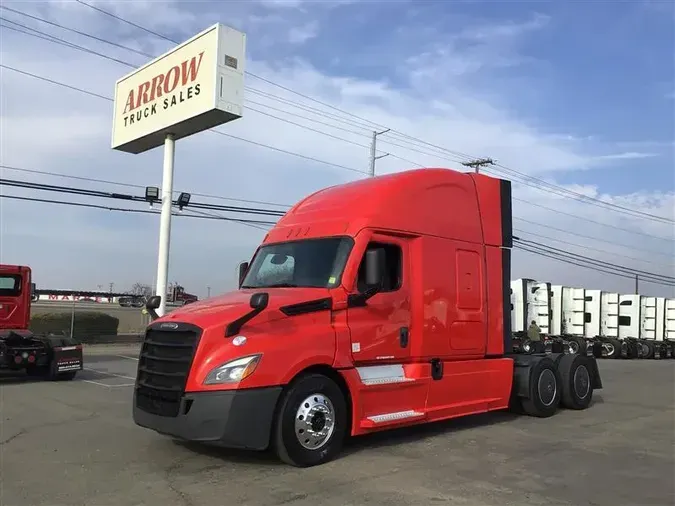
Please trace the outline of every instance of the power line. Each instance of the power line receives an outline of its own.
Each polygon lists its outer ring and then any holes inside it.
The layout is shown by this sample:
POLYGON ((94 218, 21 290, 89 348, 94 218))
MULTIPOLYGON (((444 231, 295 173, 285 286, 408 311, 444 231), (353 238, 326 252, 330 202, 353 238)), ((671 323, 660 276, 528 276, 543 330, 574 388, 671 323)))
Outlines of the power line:
MULTIPOLYGON (((537 181, 549 187, 565 192, 565 197, 574 199, 585 203, 603 206, 612 210, 631 214, 636 217, 646 218, 668 223, 675 223, 675 220, 665 217, 629 208, 578 193, 560 186, 549 183, 498 164, 501 169, 526 178, 530 181, 537 181)), ((362 127, 370 130, 374 127, 387 129, 387 127, 304 94, 247 71, 246 74, 278 88, 358 120, 362 123, 362 127)), ((142 26, 106 10, 92 5, 81 0, 76 1, 82 5, 160 38, 178 45, 178 41, 142 26)), ((473 158, 471 155, 439 146, 390 128, 390 133, 408 142, 412 141, 419 144, 434 148, 466 160, 473 158)), ((138 53, 137 50, 108 41, 103 41, 138 53)), ((543 190, 540 186, 523 183, 538 189, 543 190)), ((406 150, 411 148, 398 145, 406 150)), ((50 21, 49 23, 57 26, 61 26, 50 21)), ((301 106, 296 101, 295 106, 301 106)), ((91 35, 79 32, 87 36, 91 35)), ((93 36, 96 40, 102 40, 93 36)), ((430 156, 438 156, 427 153, 430 156)), ((406 161, 402 157, 397 158, 406 161)), ((12 10, 16 12, 21 13, 20 11, 12 10)), ((390 142, 383 139, 383 142, 390 142)), ((42 19, 32 16, 36 19, 42 19)))
MULTIPOLYGON (((46 37, 20 30, 11 27, 5 26, 7 28, 51 42, 60 44, 70 48, 75 49, 122 64, 134 69, 138 68, 138 66, 128 62, 99 53, 90 49, 67 41, 61 38, 49 35, 51 39, 46 37)), ((246 106, 246 109, 296 126, 334 139, 361 147, 368 148, 366 144, 360 144, 354 141, 337 136, 306 125, 300 124, 248 106, 246 106)), ((364 174, 368 172, 342 165, 331 164, 340 168, 354 172, 364 174)), ((35 75, 24 72, 24 74, 36 77, 35 75)), ((28 29, 31 29, 18 23, 14 23, 28 29)), ((317 121, 310 118, 304 118, 310 121, 317 121)), ((229 137, 237 138, 236 137, 228 134, 229 137)), ((0 17, 0 20, 6 21, 0 17)), ((217 133, 222 133, 217 131, 213 130, 217 133)), ((261 104, 264 108, 266 105, 261 104)), ((314 159, 311 161, 318 161, 314 159)), ((288 113, 287 111, 281 111, 288 113)))
MULTIPOLYGON (((619 205, 607 202, 580 194, 559 186, 551 184, 539 179, 508 168, 502 165, 496 164, 502 169, 499 171, 506 171, 519 176, 525 178, 525 182, 521 181, 516 181, 542 191, 552 191, 556 194, 566 198, 571 198, 580 202, 588 204, 601 205, 603 208, 616 211, 620 210, 629 214, 634 217, 646 218, 669 223, 675 223, 675 221, 665 217, 630 209, 619 205), (541 184, 532 184, 527 181, 536 181, 541 184)), ((27 32, 21 32, 24 33, 42 38, 50 42, 61 43, 67 47, 84 51, 125 65, 134 68, 138 67, 128 62, 127 62, 98 53, 82 46, 79 46, 54 36, 47 34, 51 39, 47 39, 27 32)), ((106 42, 121 48, 136 52, 145 56, 153 56, 146 53, 140 53, 132 48, 115 43, 77 30, 18 11, 8 8, 7 9, 20 14, 24 14, 30 17, 76 33, 84 35, 100 41, 106 42)), ((273 118, 335 139, 362 147, 368 147, 350 140, 335 136, 326 132, 281 118, 252 108, 248 108, 256 112, 266 115, 273 118)), ((286 111, 283 111, 264 104, 255 103, 263 106, 308 120, 323 124, 332 128, 347 130, 343 128, 332 125, 286 111)), ((437 153, 431 153, 399 144, 383 139, 382 142, 430 156, 441 156, 437 153)), ((390 155, 407 163, 412 163, 417 166, 422 165, 390 152, 385 155, 390 155)), ((273 98, 277 100, 283 100, 297 107, 303 107, 305 106, 292 101, 278 98, 271 94, 267 94, 268 98, 273 98)), ((445 153, 458 154, 464 157, 469 156, 462 153, 452 151, 438 146, 434 146, 445 153)), ((358 173, 369 174, 363 171, 349 167, 343 166, 338 167, 358 173)), ((466 166, 475 166, 475 161, 459 162, 466 166)), ((44 33, 25 26, 26 25, 19 25, 39 33, 44 33)), ((433 145, 412 137, 406 136, 418 141, 433 146, 433 145)), ((491 159, 485 159, 481 162, 489 162, 493 163, 491 159)), ((453 162, 457 162, 457 159, 448 159, 453 162)), ((362 135, 351 130, 350 133, 362 135)), ((277 85, 267 79, 266 82, 277 85)), ((255 89, 254 92, 265 94, 255 89)), ((613 227, 623 231, 620 227, 613 227)), ((570 216, 579 217, 576 215, 570 214, 570 216)), ((632 233, 641 233, 625 230, 632 233)), ((83 2, 79 2, 85 5, 90 6, 83 2)), ((319 101, 320 104, 327 105, 322 102, 319 101)), ((608 227, 612 225, 602 224, 608 227)), ((481 163, 482 167, 486 163, 481 163)), ((340 111, 339 108, 333 108, 340 111)), ((259 76, 254 76, 261 79, 259 76)), ((584 219, 586 218, 578 217, 584 219)))
POLYGON ((588 263, 596 265, 605 268, 610 268, 617 271, 629 274, 643 276, 665 280, 675 283, 675 277, 632 268, 596 259, 583 255, 566 251, 540 242, 514 237, 514 241, 519 244, 551 253, 557 254, 564 257, 573 257, 574 259, 586 261, 588 263))
MULTIPOLYGON (((14 200, 53 204, 104 210, 120 212, 125 212, 139 214, 151 214, 159 216, 160 212, 149 210, 122 208, 86 203, 37 198, 22 196, 0 194, 0 198, 10 199, 14 200)), ((211 219, 234 222, 245 224, 266 225, 274 225, 274 222, 224 217, 224 216, 209 215, 206 213, 191 214, 184 211, 182 212, 174 211, 171 213, 175 216, 182 216, 186 217, 211 219)))
POLYGON ((100 57, 132 68, 137 68, 137 66, 125 61, 95 51, 80 45, 68 41, 64 39, 26 26, 20 23, 14 22, 1 17, 0 18, 1 21, 12 23, 25 29, 30 30, 37 33, 31 33, 27 31, 18 29, 11 26, 2 26, 2 28, 8 29, 57 44, 62 45, 69 48, 74 49, 100 57))
MULTIPOLYGON (((557 253, 531 247, 531 246, 523 244, 517 244, 513 246, 517 249, 548 258, 569 264, 594 270, 602 273, 631 279, 635 279, 635 274, 629 274, 607 268, 593 264, 590 264, 582 260, 578 260, 573 258, 564 256, 557 253)), ((657 284, 668 286, 675 286, 675 284, 667 280, 650 278, 647 277, 643 280, 657 284)), ((640 275, 641 281, 643 279, 640 275)))
MULTIPOLYGON (((214 130, 211 130, 215 133, 253 144, 294 156, 296 156, 318 162, 336 166, 357 172, 366 174, 364 172, 359 170, 320 160, 303 155, 260 143, 259 143, 214 130)), ((112 99, 89 91, 62 83, 37 75, 20 70, 15 68, 0 64, 0 66, 28 76, 61 86, 77 91, 88 94, 95 97, 111 101, 112 99)), ((663 238, 641 233, 642 232, 635 232, 607 224, 596 222, 596 223, 630 233, 635 233, 646 236, 663 240, 668 240, 663 238)), ((529 204, 545 208, 557 212, 561 211, 551 209, 536 203, 526 202, 529 204)), ((405 159, 396 155, 392 155, 404 160, 405 161, 414 165, 421 166, 413 161, 405 159)), ((588 221, 587 219, 580 216, 569 213, 562 213, 567 215, 588 221)), ((579 234, 575 234, 571 232, 565 231, 564 232, 583 237, 589 237, 579 234)), ((628 246, 616 243, 612 243, 624 247, 628 247, 628 246)), ((227 197, 208 196, 215 198, 225 198, 227 197)), ((232 200, 244 200, 242 199, 229 199, 232 200)), ((521 200, 516 198, 514 196, 514 200, 521 200)), ((656 252, 651 252, 657 254, 663 254, 656 252)), ((271 204, 274 205, 282 205, 280 204, 271 204)), ((637 250, 636 248, 630 248, 637 250)), ((533 222, 531 223, 538 224, 533 222)), ((604 241, 607 242, 612 242, 608 241, 604 241)))
MULTIPOLYGON (((585 249, 607 254, 608 255, 621 257, 639 262, 647 263, 661 266, 664 267, 667 265, 654 262, 654 261, 627 255, 615 252, 613 252, 603 249, 577 243, 537 233, 536 236, 539 239, 544 239, 585 249)), ((518 233, 535 234, 532 232, 515 228, 513 230, 518 233)), ((669 264, 668 268, 673 268, 673 266, 669 264)))
MULTIPOLYGON (((23 168, 5 165, 0 164, 0 168, 19 172, 44 175, 55 177, 107 184, 131 188, 145 189, 148 185, 142 185, 129 183, 125 183, 95 178, 58 173, 54 172, 23 168)), ((193 196, 230 201, 235 201, 254 204, 260 204, 267 205, 290 208, 291 206, 287 204, 283 204, 265 201, 228 197, 204 193, 194 192, 188 192, 193 196)), ((174 190, 174 194, 178 194, 181 192, 174 190)))
MULTIPOLYGON (((237 140, 278 152, 322 164, 365 174, 367 173, 354 168, 324 160, 310 156, 287 150, 230 134, 214 129, 210 129, 207 131, 220 135, 237 140)), ((0 63, 0 68, 4 68, 30 77, 57 85, 76 91, 83 93, 112 102, 113 99, 84 89, 53 80, 34 74, 0 63)))
MULTIPOLYGON (((561 250, 557 250, 545 245, 523 243, 521 239, 516 239, 515 248, 528 252, 570 264, 595 270, 603 273, 632 279, 635 275, 639 275, 640 279, 647 282, 669 286, 675 286, 673 278, 665 277, 643 271, 622 267, 623 271, 610 264, 599 262, 581 255, 561 254, 561 250)), ((145 214, 160 214, 155 211, 104 206, 94 204, 19 196, 0 194, 0 198, 5 198, 17 200, 97 209, 111 211, 145 214)), ((194 211, 195 214, 183 212, 171 212, 175 216, 183 216, 187 217, 228 221, 255 226, 262 225, 272 225, 276 223, 259 220, 236 219, 194 211)))
POLYGON ((150 58, 154 58, 154 56, 134 48, 116 43, 107 39, 101 38, 91 34, 50 21, 46 19, 35 16, 28 13, 11 8, 4 5, 0 5, 0 8, 38 21, 44 23, 69 31, 88 38, 122 49, 150 58))
POLYGON ((539 188, 543 190, 547 189, 550 190, 562 191, 568 195, 568 198, 572 198, 581 202, 596 205, 606 206, 616 211, 622 211, 630 213, 634 213, 640 215, 634 217, 641 217, 653 219, 667 223, 675 223, 675 220, 662 216, 653 214, 619 205, 615 203, 609 202, 582 194, 555 184, 549 183, 544 180, 523 173, 496 163, 495 165, 508 173, 516 174, 528 180, 540 183, 545 188, 539 188))
POLYGON ((563 211, 559 209, 555 209, 538 203, 529 201, 512 196, 512 200, 520 202, 547 210, 557 214, 564 215, 579 219, 582 219, 587 222, 610 228, 637 235, 639 235, 653 239, 661 240, 670 242, 673 240, 670 239, 638 231, 627 229, 623 227, 602 222, 563 211))
MULTIPOLYGON (((48 171, 43 171, 12 166, 4 165, 0 165, 0 168, 21 172, 33 174, 45 175, 69 179, 113 185, 132 188, 144 189, 146 186, 102 179, 65 174, 48 171)), ((582 238, 610 244, 638 252, 648 253, 654 255, 661 255, 671 258, 671 255, 656 251, 643 249, 612 241, 599 239, 593 236, 567 230, 547 224, 542 223, 514 216, 514 221, 520 221, 541 227, 582 238)), ((537 232, 522 230, 517 231, 523 233, 533 234, 541 238, 548 239, 567 244, 575 245, 587 249, 606 253, 648 263, 655 263, 651 261, 611 252, 590 246, 585 246, 559 239, 550 238, 537 232)), ((248 203, 267 205, 289 208, 292 205, 275 203, 265 201, 242 199, 237 199, 204 193, 190 192, 194 196, 200 196, 206 198, 237 201, 248 203)), ((181 192, 175 191, 175 195, 181 192)))
POLYGON ((161 34, 127 20, 116 15, 110 12, 85 2, 81 0, 75 0, 79 3, 92 9, 118 20, 147 32, 155 36, 176 44, 179 43, 161 34))
MULTIPOLYGON (((517 243, 536 249, 546 249, 545 253, 571 258, 576 261, 582 260, 596 266, 626 273, 638 274, 642 277, 657 278, 675 281, 675 277, 661 275, 651 272, 613 264, 575 253, 571 253, 551 246, 527 239, 515 238, 517 243)), ((139 202, 146 202, 144 197, 73 187, 61 186, 4 179, 0 179, 0 184, 14 187, 74 194, 85 196, 124 200, 139 202)), ((285 213, 270 209, 246 207, 225 206, 199 203, 194 202, 189 205, 190 210, 200 209, 216 211, 222 211, 281 217, 285 213)))
MULTIPOLYGON (((4 185, 14 187, 28 189, 65 193, 91 197, 124 200, 142 203, 147 203, 144 197, 125 194, 80 188, 69 186, 52 185, 40 183, 35 183, 8 179, 0 178, 0 186, 4 185)), ((230 206, 192 202, 190 202, 189 208, 252 214, 282 217, 285 213, 282 211, 269 209, 235 206, 230 206)))

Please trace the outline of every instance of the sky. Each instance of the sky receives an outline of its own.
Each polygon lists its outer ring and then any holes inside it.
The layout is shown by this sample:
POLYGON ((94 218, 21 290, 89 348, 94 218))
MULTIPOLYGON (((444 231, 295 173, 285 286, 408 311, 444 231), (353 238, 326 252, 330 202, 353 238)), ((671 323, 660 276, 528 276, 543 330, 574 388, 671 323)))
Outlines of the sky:
MULTIPOLYGON (((204 132, 176 142, 175 189, 192 193, 193 202, 280 209, 321 188, 367 177, 371 130, 392 129, 378 137, 377 175, 424 166, 468 170, 460 162, 486 156, 496 161, 485 173, 513 180, 516 235, 570 252, 646 272, 674 276, 675 234, 673 224, 653 216, 675 219, 675 8, 671 2, 648 1, 592 2, 270 0, 228 1, 84 1, 180 43, 218 21, 247 34, 245 109, 242 118, 216 129, 233 137, 204 132), (570 191, 597 199, 589 202, 569 197, 570 191), (650 214, 638 217, 615 206, 650 214)), ((174 47, 173 43, 77 2, 2 1, 0 20, 0 163, 1 178, 141 195, 145 186, 161 186, 162 147, 136 155, 111 150, 112 103, 115 81, 149 59, 174 47), (16 31, 60 38, 100 54, 94 55, 16 31), (101 95, 97 97, 19 73, 9 67, 101 95), (93 35, 126 49, 71 32, 40 19, 93 35)), ((155 285, 159 216, 1 198, 0 203, 0 262, 31 265, 38 288, 101 289, 128 290, 136 282, 155 285)), ((169 279, 201 297, 234 288, 238 263, 249 259, 267 231, 263 226, 181 216, 173 218, 169 279)), ((552 283, 632 294, 635 281, 514 249, 512 279, 524 277, 552 283)), ((1 186, 0 194, 147 210, 147 205, 1 186)), ((642 281, 640 293, 675 297, 673 288, 642 281)), ((252 218, 224 212, 220 216, 252 218)))

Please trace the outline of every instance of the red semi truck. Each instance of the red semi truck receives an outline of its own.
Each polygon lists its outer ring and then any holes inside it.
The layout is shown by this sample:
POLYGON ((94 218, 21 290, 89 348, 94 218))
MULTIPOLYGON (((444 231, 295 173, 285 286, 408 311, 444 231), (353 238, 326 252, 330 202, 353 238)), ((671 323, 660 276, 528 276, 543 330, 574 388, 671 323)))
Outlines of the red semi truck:
MULTIPOLYGON (((149 324, 140 353, 132 414, 136 424, 179 439, 254 450, 274 449, 281 460, 297 467, 324 463, 338 454, 346 437, 508 408, 536 417, 551 417, 560 406, 584 410, 602 384, 595 358, 561 353, 525 353, 512 345, 510 330, 510 266, 512 239, 511 186, 509 181, 445 169, 420 169, 353 182, 320 190, 294 205, 266 236, 249 263, 241 264, 239 290, 177 309, 149 324)), ((152 297, 146 307, 155 318, 160 298, 152 297)))
POLYGON ((31 269, 26 266, 0 264, 0 369, 16 371, 25 370, 28 375, 53 380, 72 380, 83 367, 83 354, 81 344, 70 337, 51 335, 37 335, 29 330, 31 307, 35 286, 31 280, 31 269))

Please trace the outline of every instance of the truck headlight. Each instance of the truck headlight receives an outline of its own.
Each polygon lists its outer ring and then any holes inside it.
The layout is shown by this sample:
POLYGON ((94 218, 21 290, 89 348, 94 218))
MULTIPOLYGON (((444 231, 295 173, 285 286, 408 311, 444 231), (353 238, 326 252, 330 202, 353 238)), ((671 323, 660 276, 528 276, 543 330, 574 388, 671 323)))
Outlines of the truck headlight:
POLYGON ((262 356, 261 354, 257 354, 236 359, 221 365, 211 370, 204 381, 204 385, 230 383, 236 383, 251 375, 255 370, 262 356))

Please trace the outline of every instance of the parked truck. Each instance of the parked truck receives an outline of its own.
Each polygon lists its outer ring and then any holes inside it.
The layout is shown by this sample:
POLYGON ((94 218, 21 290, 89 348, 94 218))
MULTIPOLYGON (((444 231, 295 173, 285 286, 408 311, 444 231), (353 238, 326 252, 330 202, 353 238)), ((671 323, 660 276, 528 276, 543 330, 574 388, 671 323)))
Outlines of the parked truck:
POLYGON ((493 411, 509 409, 536 417, 551 417, 559 408, 586 409, 602 383, 595 358, 580 355, 513 352, 509 302, 512 239, 511 182, 479 174, 467 174, 445 169, 420 169, 362 180, 321 190, 296 203, 267 234, 249 263, 241 264, 239 290, 184 306, 158 318, 159 296, 150 297, 146 307, 154 319, 147 328, 140 353, 133 399, 133 418, 136 424, 179 439, 254 450, 273 448, 282 462, 303 467, 327 462, 339 453, 345 437, 493 411))
POLYGON ((554 285, 530 279, 519 279, 511 282, 512 329, 516 345, 527 349, 530 344, 525 333, 529 321, 536 321, 548 349, 559 343, 568 353, 592 354, 598 358, 675 358, 675 299, 644 296, 636 294, 621 294, 592 289, 554 285))
POLYGON ((31 269, 26 266, 0 264, 0 370, 24 371, 30 376, 54 380, 72 380, 83 367, 83 354, 81 344, 69 336, 46 335, 37 335, 29 330, 31 305, 35 291, 35 286, 31 279, 31 269))

